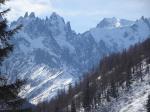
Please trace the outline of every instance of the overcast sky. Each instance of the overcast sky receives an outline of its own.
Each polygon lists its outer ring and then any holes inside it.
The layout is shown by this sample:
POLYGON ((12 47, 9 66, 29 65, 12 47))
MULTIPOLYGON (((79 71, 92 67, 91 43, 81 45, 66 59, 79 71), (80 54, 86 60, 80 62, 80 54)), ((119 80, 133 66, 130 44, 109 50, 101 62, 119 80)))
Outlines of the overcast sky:
POLYGON ((95 26, 99 21, 105 17, 112 17, 129 19, 134 20, 140 18, 141 16, 150 17, 150 0, 9 0, 11 1, 6 4, 11 8, 11 11, 8 16, 9 16, 9 20, 13 20, 19 17, 19 16, 23 16, 25 12, 35 12, 37 16, 41 17, 50 16, 51 13, 54 12, 58 13, 60 16, 64 17, 65 21, 70 21, 71 23, 72 29, 78 32, 83 32, 95 26))

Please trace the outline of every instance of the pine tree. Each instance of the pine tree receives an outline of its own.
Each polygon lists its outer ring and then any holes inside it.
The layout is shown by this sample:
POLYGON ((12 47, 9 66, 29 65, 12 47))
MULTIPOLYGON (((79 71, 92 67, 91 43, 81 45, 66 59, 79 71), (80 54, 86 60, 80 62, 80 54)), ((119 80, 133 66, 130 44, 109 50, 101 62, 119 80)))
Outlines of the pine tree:
POLYGON ((150 94, 148 97, 147 106, 146 104, 147 112, 150 112, 150 94))
MULTIPOLYGON (((24 112, 25 111, 29 112, 29 110, 24 110, 22 109, 22 105, 25 101, 25 99, 20 98, 18 95, 21 89, 25 82, 26 81, 18 80, 17 80, 13 83, 8 83, 7 79, 5 78, 4 74, 0 73, 0 111, 9 112, 15 112, 20 111, 24 112)), ((3 61, 13 49, 13 45, 11 44, 10 40, 13 35, 14 34, 22 27, 20 26, 19 26, 13 29, 9 29, 8 24, 7 26, 7 21, 4 17, 4 15, 11 9, 7 9, 0 12, 0 64, 2 67, 2 63, 3 61)), ((7 0, 0 0, 0 10, 2 10, 1 7, 7 0)))
POLYGON ((56 104, 54 112, 59 112, 59 108, 56 104))
POLYGON ((112 97, 117 98, 117 88, 114 82, 111 83, 111 88, 110 89, 111 95, 112 97))
POLYGON ((69 84, 68 93, 69 97, 72 97, 73 92, 73 88, 71 84, 69 84))
POLYGON ((76 102, 72 101, 71 106, 71 112, 76 112, 76 108, 75 103, 76 102))
POLYGON ((87 78, 86 82, 85 87, 83 91, 83 106, 86 112, 89 112, 90 110, 90 103, 91 105, 90 98, 90 89, 89 80, 87 78))

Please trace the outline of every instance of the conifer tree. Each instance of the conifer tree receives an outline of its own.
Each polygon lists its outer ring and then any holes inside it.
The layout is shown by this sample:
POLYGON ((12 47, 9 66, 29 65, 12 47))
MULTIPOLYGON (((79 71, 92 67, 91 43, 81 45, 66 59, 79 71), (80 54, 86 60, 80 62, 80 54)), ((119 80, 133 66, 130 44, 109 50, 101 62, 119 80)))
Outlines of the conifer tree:
POLYGON ((89 79, 87 79, 86 82, 85 87, 83 91, 83 106, 86 112, 89 112, 90 110, 90 103, 91 105, 90 98, 90 90, 89 79))
POLYGON ((72 101, 71 106, 71 112, 76 112, 76 108, 75 103, 76 102, 72 101))
POLYGON ((150 112, 150 94, 148 97, 147 106, 146 104, 147 112, 150 112))
POLYGON ((110 93, 111 91, 111 96, 115 98, 117 97, 117 89, 115 88, 117 88, 114 82, 111 83, 110 93))
MULTIPOLYGON (((25 101, 25 100, 19 97, 18 95, 21 89, 25 82, 26 81, 18 80, 17 80, 13 83, 8 83, 7 78, 5 78, 5 75, 7 74, 2 74, 0 71, 0 111, 9 112, 16 112, 20 111, 22 112, 26 111, 29 112, 29 110, 21 109, 23 108, 22 106, 25 101)), ((9 25, 8 27, 6 18, 4 18, 4 15, 11 9, 2 10, 1 6, 4 5, 5 2, 9 0, 0 0, 0 66, 2 66, 2 63, 3 61, 13 49, 13 45, 11 44, 10 40, 13 35, 14 34, 22 27, 20 26, 19 26, 13 29, 9 29, 9 25)))
POLYGON ((59 108, 56 104, 54 112, 59 112, 59 108))

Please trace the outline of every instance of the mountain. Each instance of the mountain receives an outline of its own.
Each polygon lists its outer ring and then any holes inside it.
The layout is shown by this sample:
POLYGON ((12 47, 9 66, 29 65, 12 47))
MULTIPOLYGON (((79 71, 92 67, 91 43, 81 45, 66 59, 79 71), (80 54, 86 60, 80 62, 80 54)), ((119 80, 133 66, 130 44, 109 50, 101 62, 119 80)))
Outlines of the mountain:
POLYGON ((113 52, 118 52, 134 44, 145 40, 150 34, 150 19, 143 17, 136 21, 131 21, 122 19, 110 18, 106 18, 101 21, 96 27, 89 30, 82 34, 78 34, 72 30, 69 22, 65 22, 64 19, 55 13, 45 19, 37 18, 34 13, 28 14, 27 12, 24 17, 20 17, 17 21, 12 22, 10 26, 12 28, 18 24, 22 24, 23 26, 22 30, 18 33, 12 41, 15 46, 15 50, 7 61, 5 61, 3 68, 3 72, 7 72, 10 82, 15 80, 15 75, 18 74, 18 77, 22 79, 28 79, 27 84, 24 90, 19 95, 27 98, 31 103, 36 104, 39 102, 51 99, 53 97, 57 94, 58 89, 67 88, 68 84, 76 82, 84 73, 91 69, 98 64, 100 59, 105 56, 113 52))
POLYGON ((113 53, 101 59, 100 64, 94 69, 90 71, 74 86, 69 85, 69 89, 67 91, 64 89, 60 91, 59 92, 57 96, 50 101, 49 102, 45 102, 38 104, 35 111, 37 112, 46 111, 50 111, 55 112, 55 110, 57 110, 63 112, 148 112, 149 106, 150 84, 150 37, 143 42, 141 42, 131 46, 130 48, 118 53, 113 53))
POLYGON ((102 28, 113 28, 122 27, 129 26, 133 25, 134 21, 131 21, 123 19, 118 19, 114 17, 112 18, 104 18, 97 26, 97 27, 102 28))
MULTIPOLYGON (((149 94, 150 94, 150 51, 149 53, 150 45, 150 38, 145 41, 141 43, 136 44, 128 49, 128 50, 123 51, 120 53, 115 53, 102 59, 100 63, 101 63, 99 68, 98 66, 94 73, 93 71, 92 71, 88 78, 89 78, 89 84, 91 85, 89 88, 89 93, 87 94, 83 92, 83 96, 85 94, 90 96, 92 93, 92 99, 90 103, 91 109, 89 112, 148 112, 146 108, 147 103, 149 94), (91 92, 95 92, 94 94, 91 92)), ((86 112, 86 108, 80 108, 80 112, 86 112)), ((74 100, 77 101, 77 99, 74 100)))

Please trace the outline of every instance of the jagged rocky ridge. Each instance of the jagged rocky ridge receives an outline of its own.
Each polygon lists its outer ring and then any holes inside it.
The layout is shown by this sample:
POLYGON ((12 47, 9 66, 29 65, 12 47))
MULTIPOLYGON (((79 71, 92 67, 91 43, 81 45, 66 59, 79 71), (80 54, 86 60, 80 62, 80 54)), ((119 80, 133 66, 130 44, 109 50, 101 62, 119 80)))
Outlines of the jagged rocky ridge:
POLYGON ((37 17, 32 12, 29 16, 27 12, 24 17, 20 17, 17 21, 12 22, 11 27, 13 27, 19 24, 23 25, 22 29, 19 33, 15 35, 13 42, 15 46, 15 50, 8 60, 7 60, 4 65, 3 71, 7 73, 10 80, 14 80, 14 75, 17 74, 19 78, 28 79, 28 82, 24 91, 20 95, 27 98, 31 103, 36 104, 39 102, 50 99, 56 95, 58 89, 63 88, 67 85, 76 81, 82 74, 90 69, 99 62, 102 57, 112 52, 117 52, 134 44, 138 42, 146 39, 150 34, 150 19, 143 17, 136 21, 121 20, 114 18, 104 18, 97 26, 82 34, 78 34, 72 30, 69 22, 66 23, 63 18, 55 13, 45 19, 41 19, 37 17))

